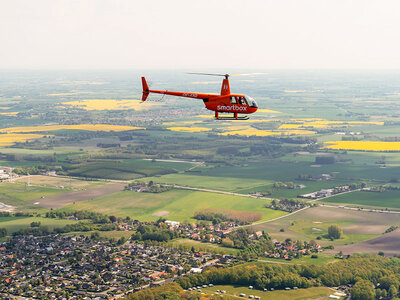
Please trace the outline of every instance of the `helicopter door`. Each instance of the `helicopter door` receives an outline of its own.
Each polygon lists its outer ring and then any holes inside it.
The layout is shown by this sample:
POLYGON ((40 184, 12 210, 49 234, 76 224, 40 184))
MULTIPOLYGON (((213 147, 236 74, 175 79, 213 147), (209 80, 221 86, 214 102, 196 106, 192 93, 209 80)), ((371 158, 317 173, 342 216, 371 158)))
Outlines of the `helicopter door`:
POLYGON ((238 97, 238 103, 242 105, 246 105, 247 107, 247 103, 244 97, 238 97))

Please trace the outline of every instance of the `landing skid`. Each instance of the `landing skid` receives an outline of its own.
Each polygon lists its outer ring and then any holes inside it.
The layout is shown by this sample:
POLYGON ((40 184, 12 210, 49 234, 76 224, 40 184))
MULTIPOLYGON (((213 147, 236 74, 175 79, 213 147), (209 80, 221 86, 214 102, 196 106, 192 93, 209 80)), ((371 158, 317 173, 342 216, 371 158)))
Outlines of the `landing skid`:
POLYGON ((247 120, 250 118, 247 116, 238 116, 238 113, 235 112, 232 117, 226 116, 219 117, 221 116, 219 116, 219 112, 216 111, 215 114, 215 119, 218 120, 247 120))
POLYGON ((214 119, 218 120, 248 120, 249 118, 248 116, 245 116, 241 117, 236 117, 238 118, 232 117, 220 117, 214 119))

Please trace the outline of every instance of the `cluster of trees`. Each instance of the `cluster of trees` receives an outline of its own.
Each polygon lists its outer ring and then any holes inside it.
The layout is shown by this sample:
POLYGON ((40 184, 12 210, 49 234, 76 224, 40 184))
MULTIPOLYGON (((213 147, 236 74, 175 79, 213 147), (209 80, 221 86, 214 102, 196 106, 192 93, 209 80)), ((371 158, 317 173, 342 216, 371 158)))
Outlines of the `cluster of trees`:
POLYGON ((342 229, 337 225, 332 225, 328 227, 328 238, 332 239, 340 239, 342 234, 342 229))
POLYGON ((273 200, 272 200, 270 205, 265 205, 265 207, 288 212, 292 212, 310 205, 310 204, 301 200, 293 199, 280 199, 279 201, 273 200))
POLYGON ((40 169, 38 167, 34 166, 31 167, 17 168, 16 168, 12 171, 16 174, 21 175, 26 175, 30 174, 31 175, 35 175, 40 173, 40 169))
POLYGON ((175 231, 171 231, 167 229, 154 226, 150 225, 146 225, 140 224, 137 229, 136 234, 132 235, 132 239, 138 241, 146 241, 148 240, 161 242, 165 242, 178 237, 178 233, 175 231))
POLYGON ((118 226, 116 224, 110 223, 95 224, 91 223, 83 222, 77 222, 77 223, 65 225, 64 227, 54 228, 53 232, 56 233, 80 232, 86 232, 95 230, 102 231, 107 231, 118 230, 118 226))
POLYGON ((0 217, 13 217, 11 216, 18 217, 31 217, 34 216, 30 213, 26 212, 15 212, 15 213, 3 211, 1 212, 0 213, 0 217))
POLYGON ((245 260, 249 260, 253 258, 256 258, 262 255, 267 251, 272 251, 274 248, 274 246, 269 235, 268 235, 263 232, 259 237, 255 234, 253 229, 249 228, 240 228, 230 233, 227 238, 222 239, 222 244, 227 247, 241 249, 240 256, 245 260))
POLYGON ((40 226, 38 227, 29 227, 24 229, 20 229, 20 230, 13 233, 11 234, 14 236, 27 235, 40 236, 49 235, 51 232, 47 226, 40 226))
POLYGON ((397 229, 399 226, 393 225, 391 226, 387 229, 385 230, 384 234, 389 233, 397 229))
POLYGON ((181 286, 175 282, 167 284, 161 286, 148 289, 141 290, 135 293, 128 295, 125 299, 132 300, 153 300, 176 299, 199 299, 197 298, 190 298, 190 296, 185 294, 181 286))
POLYGON ((173 187, 167 185, 159 184, 154 184, 154 182, 152 181, 148 181, 150 182, 146 184, 146 183, 135 182, 131 183, 126 186, 125 186, 124 190, 131 190, 137 187, 137 188, 141 188, 144 186, 146 187, 140 191, 143 191, 141 192, 155 193, 159 193, 166 192, 172 189, 173 187))
POLYGON ((200 274, 183 277, 176 281, 185 289, 199 285, 212 283, 215 284, 233 284, 245 286, 251 285, 258 289, 269 288, 282 289, 286 287, 294 287, 305 288, 313 286, 323 286, 334 287, 344 285, 354 285, 351 291, 352 299, 364 299, 362 300, 374 299, 377 295, 385 294, 391 297, 396 297, 399 291, 400 273, 399 271, 400 259, 368 255, 356 255, 348 259, 342 260, 333 264, 319 265, 289 265, 267 264, 240 265, 228 268, 211 268, 204 271, 200 274), (374 286, 379 286, 379 289, 374 289, 374 286))
POLYGON ((41 226, 40 222, 32 222, 30 227, 24 229, 20 229, 19 231, 13 233, 13 236, 26 235, 42 236, 47 235, 54 233, 61 234, 59 233, 78 232, 99 231, 110 231, 119 229, 117 225, 112 223, 102 224, 96 224, 84 222, 78 222, 73 224, 69 224, 62 227, 58 227, 51 230, 46 226, 41 226))
POLYGON ((330 156, 327 155, 323 156, 316 156, 315 159, 315 163, 318 164, 334 164, 335 162, 335 158, 334 156, 330 156))
POLYGON ((91 220, 93 223, 98 224, 103 224, 112 222, 109 216, 99 213, 91 211, 68 211, 70 212, 64 211, 59 211, 51 210, 53 211, 46 212, 45 217, 47 218, 51 218, 66 219, 72 217, 78 220, 91 220))
POLYGON ((248 224, 256 221, 262 219, 262 213, 256 212, 240 211, 236 211, 225 209, 206 209, 199 211, 195 212, 194 219, 201 220, 212 221, 213 225, 229 221, 234 222, 240 224, 248 224))
POLYGON ((295 188, 295 184, 292 182, 274 182, 273 187, 275 189, 293 189, 295 188))
POLYGON ((0 238, 6 237, 7 235, 7 229, 5 228, 0 228, 0 238))

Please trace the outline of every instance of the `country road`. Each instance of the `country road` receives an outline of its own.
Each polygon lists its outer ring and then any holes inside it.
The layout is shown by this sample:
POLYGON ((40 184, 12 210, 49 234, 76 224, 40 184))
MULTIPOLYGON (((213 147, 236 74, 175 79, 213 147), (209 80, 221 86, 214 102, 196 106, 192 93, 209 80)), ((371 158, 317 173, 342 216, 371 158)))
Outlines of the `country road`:
MULTIPOLYGON (((183 189, 199 191, 213 193, 223 194, 237 196, 251 198, 261 199, 270 200, 274 200, 273 198, 261 197, 256 196, 247 194, 243 194, 231 192, 216 190, 201 188, 194 187, 182 186, 173 184, 171 185, 166 185, 168 186, 179 189, 183 189)), ((280 200, 276 199, 274 199, 278 201, 280 200)))

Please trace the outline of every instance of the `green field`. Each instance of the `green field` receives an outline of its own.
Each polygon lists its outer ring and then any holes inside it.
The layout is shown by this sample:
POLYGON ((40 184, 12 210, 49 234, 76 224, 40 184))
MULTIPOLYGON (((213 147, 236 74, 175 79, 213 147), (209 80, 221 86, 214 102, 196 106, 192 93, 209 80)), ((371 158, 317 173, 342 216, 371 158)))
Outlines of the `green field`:
POLYGON ((319 253, 317 258, 311 258, 311 255, 300 257, 302 258, 297 258, 290 261, 286 261, 281 259, 277 259, 264 257, 260 257, 258 261, 258 262, 267 263, 287 264, 300 265, 323 265, 328 263, 332 263, 338 261, 338 259, 335 259, 334 256, 321 253, 319 253))
POLYGON ((152 180, 155 182, 181 185, 186 186, 195 187, 218 190, 235 192, 244 189, 254 188, 260 186, 267 185, 272 185, 272 181, 254 179, 244 178, 224 177, 204 176, 184 174, 171 174, 158 177, 152 177, 145 180, 152 180))
POLYGON ((206 176, 240 178, 274 181, 296 181, 299 174, 309 174, 313 176, 318 176, 322 174, 335 174, 335 180, 351 182, 365 180, 375 180, 383 182, 387 182, 394 178, 398 178, 400 173, 400 166, 382 168, 378 165, 368 164, 355 164, 350 161, 346 162, 342 162, 326 165, 322 165, 315 167, 314 164, 306 161, 292 161, 265 160, 258 162, 250 162, 244 166, 238 167, 230 166, 218 167, 211 169, 204 170, 201 175, 206 176))
POLYGON ((40 209, 40 207, 28 202, 28 200, 39 199, 39 198, 55 194, 66 192, 62 190, 54 188, 47 187, 31 186, 27 186, 22 183, 14 183, 2 182, 0 185, 0 202, 13 206, 20 208, 27 209, 40 209))
POLYGON ((227 295, 239 297, 242 293, 247 296, 243 298, 248 298, 249 295, 258 296, 262 299, 292 300, 319 299, 329 299, 329 295, 333 294, 335 291, 329 288, 325 287, 315 287, 304 289, 290 290, 262 291, 253 289, 249 289, 248 287, 225 285, 218 285, 206 288, 202 288, 202 292, 213 294, 218 290, 225 290, 227 295))
POLYGON ((188 239, 176 239, 169 242, 168 245, 170 247, 179 249, 180 247, 184 247, 184 249, 188 249, 189 250, 193 247, 194 247, 196 251, 213 252, 231 255, 236 255, 241 251, 238 249, 225 247, 218 244, 207 243, 188 239))
POLYGON ((364 211, 350 210, 331 207, 313 207, 277 220, 260 224, 253 225, 254 230, 263 230, 269 233, 273 238, 281 241, 289 238, 293 240, 314 240, 324 246, 332 245, 336 246, 358 242, 371 239, 380 235, 388 228, 392 225, 398 225, 400 221, 398 214, 388 214, 364 211), (343 230, 343 238, 333 241, 322 237, 327 231, 328 226, 332 224, 338 224, 343 230), (318 235, 323 239, 317 240, 318 235))
POLYGON ((0 227, 7 229, 8 234, 12 234, 12 233, 20 230, 29 227, 31 222, 40 222, 42 226, 47 226, 51 230, 57 227, 62 227, 68 224, 71 224, 77 222, 72 220, 44 218, 40 217, 11 217, 12 219, 2 221, 3 218, 0 217, 0 227))
POLYGON ((145 221, 158 219, 160 217, 152 214, 159 212, 167 212, 162 216, 168 219, 179 221, 190 220, 196 211, 207 208, 219 208, 230 209, 240 211, 261 212, 263 216, 262 220, 266 220, 278 217, 286 214, 286 213, 265 208, 266 200, 204 192, 181 190, 173 190, 166 192, 157 194, 151 193, 141 193, 130 191, 125 191, 99 198, 67 206, 65 209, 84 210, 92 210, 110 215, 114 215, 123 217, 128 216, 132 218, 145 221))
MULTIPOLYGON (((309 220, 298 219, 292 222, 293 225, 289 226, 289 230, 296 232, 311 239, 316 240, 318 236, 327 239, 328 227, 336 224, 342 227, 350 226, 353 222, 343 221, 327 221, 321 222, 309 220)), ((358 234, 346 233, 344 232, 339 240, 330 241, 331 244, 346 244, 357 243, 362 241, 371 239, 379 236, 379 234, 358 234)))
POLYGON ((152 161, 133 159, 126 159, 122 160, 116 160, 102 161, 89 164, 81 165, 68 171, 68 174, 74 176, 96 178, 106 178, 113 179, 130 180, 148 176, 160 175, 179 172, 190 168, 193 164, 185 163, 181 163, 158 161, 152 161))
POLYGON ((323 202, 339 204, 349 204, 361 206, 369 206, 385 208, 393 208, 400 209, 400 190, 386 190, 388 191, 380 192, 357 191, 347 194, 339 195, 325 199, 323 202))

